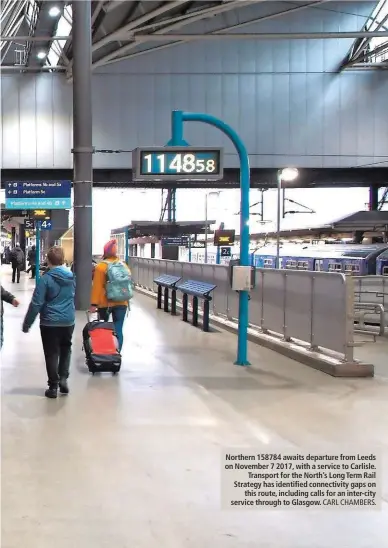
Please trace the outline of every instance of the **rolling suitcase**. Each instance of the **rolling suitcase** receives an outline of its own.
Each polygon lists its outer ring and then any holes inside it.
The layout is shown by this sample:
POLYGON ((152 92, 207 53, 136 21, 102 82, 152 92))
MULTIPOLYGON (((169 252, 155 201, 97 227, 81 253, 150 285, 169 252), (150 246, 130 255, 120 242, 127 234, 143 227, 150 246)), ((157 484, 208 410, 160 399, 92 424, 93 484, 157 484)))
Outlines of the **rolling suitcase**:
POLYGON ((92 374, 104 372, 112 373, 114 375, 120 371, 121 365, 121 355, 119 351, 119 347, 113 323, 96 320, 91 322, 88 316, 88 321, 83 330, 83 348, 85 352, 87 367, 92 374))

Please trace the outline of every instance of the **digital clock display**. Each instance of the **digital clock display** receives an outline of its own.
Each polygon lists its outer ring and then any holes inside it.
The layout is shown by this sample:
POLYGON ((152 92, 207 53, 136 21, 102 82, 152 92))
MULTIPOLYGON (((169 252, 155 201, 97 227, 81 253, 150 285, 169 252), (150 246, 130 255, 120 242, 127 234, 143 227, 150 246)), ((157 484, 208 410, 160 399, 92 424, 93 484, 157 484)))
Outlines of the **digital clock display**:
POLYGON ((217 148, 175 147, 160 147, 156 148, 139 148, 133 151, 133 180, 191 180, 218 180, 223 178, 222 149, 217 148))

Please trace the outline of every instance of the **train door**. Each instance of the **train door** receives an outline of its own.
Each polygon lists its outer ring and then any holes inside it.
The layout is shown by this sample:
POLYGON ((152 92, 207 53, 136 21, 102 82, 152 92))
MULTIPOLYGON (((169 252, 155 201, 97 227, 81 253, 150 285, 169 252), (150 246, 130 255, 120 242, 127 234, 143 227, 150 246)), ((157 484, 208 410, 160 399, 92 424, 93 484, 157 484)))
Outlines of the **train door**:
POLYGON ((324 271, 324 260, 322 259, 315 259, 314 264, 314 271, 324 271))

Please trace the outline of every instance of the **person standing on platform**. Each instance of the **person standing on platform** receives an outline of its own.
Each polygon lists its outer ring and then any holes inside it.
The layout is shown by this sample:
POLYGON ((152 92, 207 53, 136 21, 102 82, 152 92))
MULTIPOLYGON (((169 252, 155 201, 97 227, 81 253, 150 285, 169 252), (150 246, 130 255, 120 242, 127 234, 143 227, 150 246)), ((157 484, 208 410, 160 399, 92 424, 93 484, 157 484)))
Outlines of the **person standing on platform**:
POLYGON ((117 240, 110 240, 104 247, 103 261, 96 265, 94 272, 91 299, 90 313, 98 312, 99 319, 108 322, 111 313, 112 315, 119 346, 120 353, 123 345, 123 327, 125 319, 129 306, 129 301, 132 297, 133 293, 132 289, 131 272, 127 265, 118 258, 117 240))
POLYGON ((1 332, 1 344, 0 348, 2 348, 3 344, 3 340, 4 336, 3 335, 4 331, 3 324, 4 321, 3 316, 3 302, 10 304, 15 307, 19 307, 19 302, 11 293, 7 291, 1 285, 1 328, 0 326, 1 332))
POLYGON ((28 332, 40 312, 40 328, 48 379, 48 388, 44 395, 49 398, 57 398, 58 386, 61 394, 69 394, 68 381, 71 355, 72 339, 75 323, 75 306, 74 302, 75 292, 75 275, 64 264, 64 253, 62 247, 52 247, 47 254, 48 270, 41 278, 35 290, 23 323, 23 333, 28 332))
POLYGON ((24 263, 24 254, 18 242, 15 247, 12 251, 11 254, 12 276, 12 283, 15 283, 15 279, 20 284, 20 273, 23 269, 24 263))

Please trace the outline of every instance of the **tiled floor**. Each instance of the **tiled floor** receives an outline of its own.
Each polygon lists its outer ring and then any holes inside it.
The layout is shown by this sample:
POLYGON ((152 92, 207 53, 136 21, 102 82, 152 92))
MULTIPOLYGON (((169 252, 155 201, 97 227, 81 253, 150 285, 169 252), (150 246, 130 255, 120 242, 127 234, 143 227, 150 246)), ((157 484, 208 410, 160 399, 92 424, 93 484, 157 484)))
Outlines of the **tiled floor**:
MULTIPOLYGON (((248 369, 233 366, 237 341, 233 334, 218 331, 206 334, 162 312, 156 312, 154 300, 137 294, 126 328, 123 369, 119 376, 91 377, 86 370, 81 349, 80 333, 85 320, 83 314, 79 316, 72 363, 71 392, 68 398, 47 401, 43 396, 45 375, 38 325, 27 335, 21 334, 21 321, 30 296, 30 282, 24 281, 14 290, 24 305, 17 310, 5 305, 5 345, 1 354, 2 398, 2 548, 230 548, 383 548, 388 546, 388 484, 383 485, 384 502, 382 511, 335 512, 262 510, 257 512, 221 511, 220 506, 220 455, 223 447, 251 447, 268 450, 275 446, 340 450, 344 443, 388 450, 388 379, 380 375, 373 379, 335 379, 255 345, 248 347, 252 366, 248 369)), ((10 289, 8 272, 3 278, 3 284, 10 289)))

